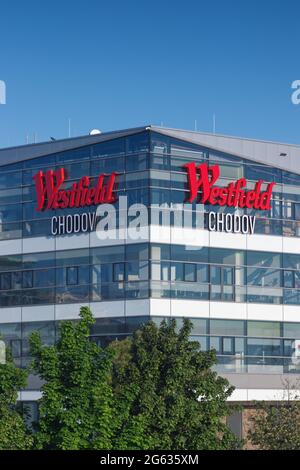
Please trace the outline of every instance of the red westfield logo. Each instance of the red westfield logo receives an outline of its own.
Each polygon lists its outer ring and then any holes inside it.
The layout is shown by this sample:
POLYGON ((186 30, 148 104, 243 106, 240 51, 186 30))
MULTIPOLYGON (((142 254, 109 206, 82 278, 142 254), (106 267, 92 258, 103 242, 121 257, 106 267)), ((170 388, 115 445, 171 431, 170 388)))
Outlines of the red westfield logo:
POLYGON ((61 189, 66 177, 65 168, 55 170, 49 170, 44 173, 40 171, 33 177, 36 186, 37 202, 36 210, 39 211, 53 209, 76 208, 113 202, 117 199, 113 192, 115 181, 116 172, 109 175, 101 174, 98 178, 95 187, 90 187, 90 177, 84 176, 77 182, 73 182, 71 189, 61 189))
POLYGON ((245 178, 239 178, 235 183, 230 183, 225 187, 214 186, 220 176, 220 169, 219 165, 208 166, 206 162, 197 166, 194 162, 184 165, 188 174, 189 195, 188 202, 192 202, 199 198, 199 202, 203 204, 207 203, 213 205, 226 206, 230 207, 251 208, 262 210, 268 210, 272 208, 270 202, 273 188, 276 183, 268 183, 266 191, 260 191, 265 180, 257 180, 254 190, 246 191, 247 181, 245 178))

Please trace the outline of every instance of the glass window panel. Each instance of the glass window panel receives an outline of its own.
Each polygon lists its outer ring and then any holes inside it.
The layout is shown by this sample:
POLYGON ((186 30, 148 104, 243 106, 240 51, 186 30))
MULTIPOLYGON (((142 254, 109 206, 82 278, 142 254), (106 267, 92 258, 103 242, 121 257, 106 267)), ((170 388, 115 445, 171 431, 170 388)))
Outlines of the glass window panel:
POLYGON ((0 284, 1 290, 8 290, 12 288, 12 278, 11 274, 13 273, 2 273, 0 277, 0 284))
POLYGON ((247 343, 247 354, 257 356, 278 356, 282 355, 281 350, 281 340, 271 339, 248 338, 247 343))
POLYGON ((148 260, 149 254, 149 245, 145 243, 140 243, 142 244, 135 244, 131 245, 131 244, 126 246, 126 260, 148 260))
POLYGON ((124 263, 114 263, 113 268, 113 278, 115 282, 124 281, 125 265, 124 263))
POLYGON ((215 248, 212 250, 210 250, 209 255, 209 260, 211 263, 218 264, 222 264, 237 265, 237 266, 246 264, 245 263, 244 251, 225 249, 215 248))
POLYGON ((245 331, 245 322, 240 320, 210 320, 210 334, 219 335, 229 336, 230 335, 244 335, 245 331))
MULTIPOLYGON (((164 244, 160 245, 151 245, 151 258, 154 260, 170 260, 170 245, 164 244)), ((175 260, 177 259, 175 258, 171 258, 175 260)))
MULTIPOLYGON (((171 280, 174 281, 183 281, 184 279, 184 264, 182 263, 171 263, 171 268, 170 266, 171 272, 171 280)), ((167 280, 166 278, 165 280, 167 280)))
POLYGON ((220 354, 221 352, 221 338, 217 337, 210 337, 210 349, 215 349, 217 354, 220 354))
POLYGON ((125 260, 125 247, 126 246, 123 245, 119 246, 100 248, 95 248, 91 249, 91 253, 92 261, 93 264, 106 263, 121 261, 125 260))
POLYGON ((280 337, 280 323, 278 322, 274 322, 252 321, 248 321, 247 327, 248 329, 248 336, 263 336, 280 337))
POLYGON ((182 261, 191 262, 198 263, 196 262, 202 263, 200 262, 204 263, 208 261, 208 250, 206 247, 200 248, 195 249, 188 246, 180 245, 171 245, 171 259, 175 261, 182 261))
POLYGON ((283 273, 283 283, 284 287, 291 288, 295 287, 294 286, 294 272, 292 271, 284 270, 283 273))
POLYGON ((267 252, 263 252, 248 251, 247 254, 247 265, 252 266, 273 267, 281 267, 281 255, 277 253, 267 252))
POLYGON ((189 282, 196 282, 196 264, 186 263, 184 265, 184 281, 189 282))
POLYGON ((283 324, 283 336, 288 338, 299 339, 300 339, 300 323, 286 322, 284 323, 283 324))
POLYGON ((221 283, 221 267, 219 266, 211 266, 210 269, 210 280, 211 284, 218 285, 222 284, 221 283))
POLYGON ((55 266, 55 253, 53 252, 47 252, 43 253, 39 253, 25 254, 23 256, 23 265, 24 269, 29 269, 33 268, 36 269, 41 268, 45 268, 55 266))
POLYGON ((206 351, 207 349, 207 347, 208 337, 204 336, 191 336, 190 339, 191 341, 195 341, 199 343, 200 347, 200 348, 202 351, 206 351))
POLYGON ((223 283, 224 285, 228 285, 230 286, 234 284, 234 268, 228 267, 224 267, 222 268, 223 274, 223 283))
POLYGON ((300 271, 295 271, 294 274, 294 285, 295 283, 294 287, 299 289, 300 287, 300 271))
POLYGON ((207 265, 197 265, 197 282, 202 282, 204 283, 209 282, 209 266, 207 265))
POLYGON ((6 256, 1 256, 0 259, 0 271, 10 271, 15 270, 22 269, 22 256, 20 255, 8 255, 6 256))
POLYGON ((33 271, 23 271, 23 278, 22 280, 23 288, 32 288, 33 286, 33 271))
POLYGON ((55 284, 55 269, 42 269, 34 271, 34 287, 47 287, 54 286, 55 284))
POLYGON ((78 267, 76 266, 72 267, 67 267, 67 285, 77 285, 78 283, 78 267))
POLYGON ((223 354, 228 355, 233 355, 234 353, 234 338, 223 338, 223 354))
POLYGON ((244 354, 245 350, 245 339, 243 338, 235 338, 235 354, 244 354))
POLYGON ((80 250, 58 251, 56 253, 56 265, 59 266, 71 266, 83 264, 89 264, 90 259, 89 258, 89 250, 87 249, 80 249, 80 250))
POLYGON ((103 283, 112 281, 112 265, 108 264, 104 264, 106 265, 101 265, 100 270, 101 268, 101 282, 103 282, 103 283))
POLYGON ((21 186, 22 182, 22 174, 20 170, 19 172, 15 172, 3 173, 0 174, 0 189, 4 189, 8 188, 21 186))
POLYGON ((18 272, 13 272, 11 273, 12 277, 12 289, 21 289, 22 287, 22 272, 20 271, 18 272))

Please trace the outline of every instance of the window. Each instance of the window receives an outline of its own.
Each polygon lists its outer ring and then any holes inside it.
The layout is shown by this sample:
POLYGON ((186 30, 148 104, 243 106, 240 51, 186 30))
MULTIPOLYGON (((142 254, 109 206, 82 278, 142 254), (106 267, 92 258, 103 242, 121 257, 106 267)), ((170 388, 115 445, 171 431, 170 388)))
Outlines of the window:
POLYGON ((184 264, 182 263, 174 263, 172 262, 170 267, 171 273, 171 280, 174 281, 183 281, 184 279, 184 264))
POLYGON ((21 357, 21 340, 17 339, 14 339, 9 341, 9 347, 13 358, 17 358, 21 357))
POLYGON ((11 289, 12 285, 11 280, 11 273, 2 273, 0 279, 1 282, 0 283, 1 290, 7 290, 11 289))
POLYGON ((197 265, 197 281, 201 283, 205 283, 209 282, 209 266, 207 265, 197 265))
POLYGON ((76 267, 67 267, 66 274, 66 284, 69 285, 77 285, 78 283, 78 267, 74 266, 76 267))
POLYGON ((13 272, 12 275, 12 289, 21 289, 22 287, 22 272, 20 271, 16 272, 13 272))
POLYGON ((184 266, 184 281, 189 282, 196 282, 196 264, 191 264, 185 263, 184 266))
POLYGON ((210 337, 210 349, 212 349, 216 350, 216 353, 219 354, 221 353, 221 338, 219 337, 210 337))
POLYGON ((211 266, 210 271, 211 293, 211 300, 221 300, 232 301, 234 297, 234 268, 225 266, 211 266))
POLYGON ((278 322, 274 322, 254 321, 248 321, 247 328, 248 326, 248 336, 261 336, 276 337, 280 337, 280 323, 278 322))
POLYGON ((234 338, 225 338, 227 337, 223 338, 223 354, 228 355, 234 355, 234 338))
POLYGON ((125 264, 123 263, 114 263, 113 268, 113 278, 114 282, 117 282, 124 281, 125 264))
POLYGON ((22 280, 23 288, 32 288, 33 286, 33 271, 23 271, 22 280))
POLYGON ((283 273, 283 286, 289 288, 293 288, 294 286, 294 272, 292 271, 284 270, 283 273))
POLYGON ((221 283, 221 267, 219 266, 211 266, 210 273, 210 280, 211 284, 218 285, 222 284, 221 283))
POLYGON ((230 285, 230 286, 234 284, 233 268, 229 267, 224 267, 222 268, 223 274, 223 284, 226 285, 230 285))
POLYGON ((220 320, 214 319, 216 320, 210 320, 210 334, 219 335, 229 336, 234 335, 244 335, 245 333, 245 322, 241 320, 220 320))

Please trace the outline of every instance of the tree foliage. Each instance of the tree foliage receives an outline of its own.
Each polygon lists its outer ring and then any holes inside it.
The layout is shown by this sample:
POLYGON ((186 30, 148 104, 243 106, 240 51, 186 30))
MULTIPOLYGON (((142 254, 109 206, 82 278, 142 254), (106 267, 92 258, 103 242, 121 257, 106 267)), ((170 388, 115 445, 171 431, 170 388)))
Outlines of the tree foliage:
POLYGON ((252 425, 247 436, 253 445, 262 450, 300 450, 300 403, 299 399, 294 401, 287 401, 286 403, 274 404, 263 404, 253 416, 251 419, 252 425))
POLYGON ((9 353, 7 352, 6 363, 0 365, 0 446, 0 450, 26 450, 32 447, 32 437, 26 429, 25 424, 17 403, 18 392, 25 387, 27 378, 27 372, 16 367, 9 353))
POLYGON ((132 339, 112 343, 111 348, 116 352, 112 380, 115 397, 117 429, 113 441, 113 448, 120 449, 190 450, 195 449, 230 449, 239 447, 240 443, 225 424, 225 417, 231 413, 227 401, 233 390, 226 379, 220 377, 210 369, 217 362, 214 351, 200 352, 199 343, 190 341, 191 321, 185 320, 182 328, 178 333, 174 319, 168 324, 164 321, 159 328, 155 323, 150 322, 134 333, 132 339))
POLYGON ((94 321, 90 309, 83 306, 80 311, 80 322, 65 321, 61 323, 59 331, 59 338, 56 344, 52 346, 43 346, 38 333, 33 333, 30 339, 31 350, 34 357, 33 370, 46 382, 42 387, 43 394, 39 404, 39 419, 37 432, 35 436, 35 446, 39 449, 66 449, 70 450, 85 449, 110 449, 113 430, 112 421, 113 409, 112 405, 113 395, 110 382, 111 356, 109 351, 104 351, 93 342, 89 340, 90 328, 94 321))
POLYGON ((227 400, 233 389, 226 380, 211 370, 216 361, 214 352, 200 352, 199 343, 190 341, 191 323, 187 320, 179 332, 174 321, 169 324, 163 322, 160 327, 150 322, 134 333, 133 337, 113 343, 107 349, 102 349, 89 339, 91 327, 94 321, 90 310, 85 307, 80 309, 80 320, 76 322, 66 321, 61 323, 59 338, 54 346, 43 346, 38 333, 33 333, 30 339, 31 351, 34 358, 33 369, 43 380, 38 427, 34 439, 36 449, 122 449, 162 449, 179 450, 202 449, 230 449, 238 447, 239 443, 225 424, 225 418, 230 412, 227 400))

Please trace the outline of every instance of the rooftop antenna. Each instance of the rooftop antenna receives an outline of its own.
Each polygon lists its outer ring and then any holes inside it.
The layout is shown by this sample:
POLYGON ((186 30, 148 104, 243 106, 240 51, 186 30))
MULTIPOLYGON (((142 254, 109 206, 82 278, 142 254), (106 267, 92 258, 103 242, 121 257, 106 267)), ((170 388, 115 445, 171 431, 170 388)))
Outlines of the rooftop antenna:
POLYGON ((160 127, 163 127, 163 122, 161 121, 160 127))
POLYGON ((26 138, 26 144, 29 144, 29 136, 27 133, 26 138))
POLYGON ((197 131, 197 120, 195 120, 194 123, 194 130, 197 131))
POLYGON ((214 112, 213 117, 213 134, 217 133, 216 132, 216 116, 214 112))

